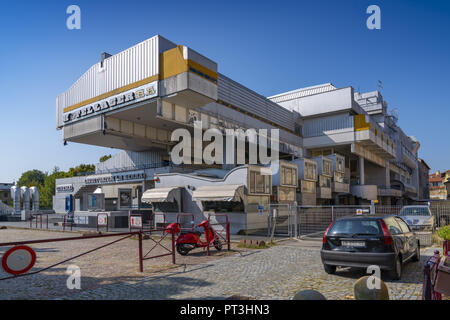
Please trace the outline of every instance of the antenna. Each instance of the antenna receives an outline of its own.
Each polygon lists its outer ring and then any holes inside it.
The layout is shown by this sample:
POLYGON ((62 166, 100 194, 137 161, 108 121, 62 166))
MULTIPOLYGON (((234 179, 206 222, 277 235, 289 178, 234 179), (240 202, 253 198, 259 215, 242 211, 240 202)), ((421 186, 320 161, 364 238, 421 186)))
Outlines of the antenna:
POLYGON ((395 109, 390 109, 389 112, 389 116, 393 118, 394 123, 397 123, 398 119, 399 112, 398 108, 393 108, 395 109))
POLYGON ((378 87, 378 91, 382 91, 380 90, 383 89, 382 81, 380 80, 378 80, 377 87, 378 87))

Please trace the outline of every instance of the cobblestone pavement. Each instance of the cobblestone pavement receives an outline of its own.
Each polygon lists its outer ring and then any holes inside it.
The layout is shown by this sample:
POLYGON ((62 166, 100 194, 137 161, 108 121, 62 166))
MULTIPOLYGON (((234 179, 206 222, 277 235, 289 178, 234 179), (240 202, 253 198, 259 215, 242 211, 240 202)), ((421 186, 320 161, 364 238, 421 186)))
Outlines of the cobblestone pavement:
MULTIPOLYGON (((291 299, 299 290, 310 289, 318 290, 328 299, 350 299, 353 294, 353 283, 360 277, 365 275, 363 271, 348 268, 338 270, 334 276, 324 273, 319 253, 321 242, 292 240, 280 242, 277 246, 268 249, 239 251, 208 257, 199 249, 186 257, 177 256, 178 267, 174 268, 157 264, 146 266, 144 275, 136 271, 136 241, 128 239, 117 244, 124 250, 106 251, 94 259, 85 257, 76 261, 80 266, 82 274, 81 284, 82 290, 67 290, 66 285, 65 265, 44 273, 0 282, 0 299, 46 299, 50 298, 63 299, 223 299, 233 295, 251 296, 257 299, 291 299)), ((404 273, 401 281, 385 280, 388 286, 391 299, 420 299, 422 284, 422 268, 425 261, 432 253, 434 248, 422 249, 422 257, 420 262, 411 262, 404 265, 404 273)), ((56 254, 68 249, 55 244, 35 247, 39 254, 46 251, 56 254)), ((14 236, 20 238, 29 235, 29 231, 0 230, 0 239, 14 236)), ((83 251, 101 243, 86 242, 83 251)), ((40 263, 52 261, 41 258, 40 263)), ((65 243, 66 247, 75 243, 65 243)), ((0 278, 5 275, 0 271, 0 278)))
MULTIPOLYGON (((139 281, 123 282, 98 289, 64 297, 64 299, 223 299, 235 294, 253 297, 259 299, 291 299, 299 290, 310 289, 318 290, 328 299, 350 299, 353 294, 353 285, 354 281, 365 274, 361 271, 350 269, 341 269, 334 275, 329 275, 324 272, 320 259, 319 248, 312 246, 305 247, 287 243, 278 245, 269 249, 250 251, 207 263, 189 267, 184 271, 179 270, 145 278, 139 281)), ((422 253, 422 261, 418 263, 409 263, 405 265, 403 278, 399 281, 387 281, 391 299, 420 299, 422 284, 422 267, 427 255, 432 253, 433 249, 425 249, 422 253)))
MULTIPOLYGON (((226 250, 219 252, 212 248, 210 258, 201 250, 196 250, 186 258, 177 254, 176 258, 177 266, 172 264, 170 255, 163 257, 144 261, 144 273, 139 273, 138 268, 138 240, 128 238, 101 249, 51 268, 36 274, 4 280, 0 280, 0 299, 51 299, 73 294, 78 292, 67 289, 66 283, 68 276, 66 272, 68 265, 80 266, 82 279, 82 292, 96 289, 125 281, 138 281, 149 275, 169 270, 178 269, 216 260, 233 253, 226 250)), ((37 256, 36 265, 29 271, 31 272, 41 269, 104 245, 121 238, 121 236, 107 238, 87 239, 36 244, 30 245, 35 251, 37 256)), ((81 233, 14 229, 10 228, 5 230, 0 229, 0 242, 6 242, 81 236, 81 233)), ((155 244, 153 240, 143 240, 143 252, 144 256, 155 244)), ((148 257, 168 253, 165 249, 157 245, 154 250, 149 253, 148 257)), ((0 267, 0 279, 11 276, 0 267)), ((170 248, 170 242, 164 239, 162 243, 166 248, 170 248)), ((10 247, 0 247, 0 258, 6 250, 10 247)), ((155 241, 159 241, 160 237, 154 236, 155 241)), ((236 249, 234 243, 231 249, 236 249)))

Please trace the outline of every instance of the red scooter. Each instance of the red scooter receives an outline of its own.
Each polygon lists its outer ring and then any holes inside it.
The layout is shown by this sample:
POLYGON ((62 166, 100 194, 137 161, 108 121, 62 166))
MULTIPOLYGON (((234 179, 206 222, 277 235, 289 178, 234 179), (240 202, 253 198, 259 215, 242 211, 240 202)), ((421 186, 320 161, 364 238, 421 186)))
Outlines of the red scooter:
POLYGON ((201 237, 202 233, 197 231, 180 231, 180 226, 178 223, 174 223, 170 224, 167 228, 169 230, 175 230, 175 233, 180 233, 180 235, 176 241, 176 248, 177 252, 181 255, 187 255, 192 249, 196 248, 205 247, 211 244, 219 251, 222 249, 222 244, 219 237, 214 230, 210 225, 208 220, 203 220, 197 227, 203 227, 205 236, 205 241, 202 241, 200 237, 201 237))

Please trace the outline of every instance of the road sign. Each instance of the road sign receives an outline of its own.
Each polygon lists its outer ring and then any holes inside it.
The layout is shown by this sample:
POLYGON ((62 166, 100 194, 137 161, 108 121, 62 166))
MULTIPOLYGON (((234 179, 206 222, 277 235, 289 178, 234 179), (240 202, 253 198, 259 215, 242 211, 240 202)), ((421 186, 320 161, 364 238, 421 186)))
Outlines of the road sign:
POLYGON ((33 249, 27 246, 23 245, 19 245, 9 249, 5 253, 2 258, 2 266, 5 271, 10 274, 17 275, 22 274, 26 272, 32 268, 35 263, 36 259, 36 254, 33 249))
POLYGON ((357 209, 356 212, 357 215, 362 215, 363 211, 362 209, 357 209))
POLYGON ((258 205, 258 213, 259 215, 263 215, 264 206, 262 205, 258 205))
POLYGON ((130 224, 132 228, 141 228, 142 226, 142 217, 140 216, 131 216, 130 219, 130 224))
POLYGON ((108 223, 108 218, 107 214, 100 214, 97 216, 98 222, 97 220, 98 226, 106 226, 108 223))

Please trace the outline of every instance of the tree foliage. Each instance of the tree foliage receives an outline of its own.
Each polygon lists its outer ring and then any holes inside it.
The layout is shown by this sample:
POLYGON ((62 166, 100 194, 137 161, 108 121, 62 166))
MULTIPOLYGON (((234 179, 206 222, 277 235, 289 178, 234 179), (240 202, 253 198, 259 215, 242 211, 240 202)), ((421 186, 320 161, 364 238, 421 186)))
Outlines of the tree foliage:
POLYGON ((28 187, 35 186, 39 187, 44 185, 44 181, 46 176, 46 174, 39 170, 33 169, 35 170, 30 170, 23 173, 19 180, 18 179, 17 184, 19 187, 26 186, 28 187))
POLYGON ((99 161, 100 162, 104 162, 112 157, 112 156, 110 153, 109 155, 105 155, 100 158, 99 161))
POLYGON ((70 169, 66 172, 62 171, 56 166, 51 173, 45 172, 45 173, 39 170, 31 170, 24 172, 16 184, 20 187, 25 186, 29 187, 34 186, 38 187, 39 193, 39 202, 40 208, 45 209, 51 209, 53 205, 53 197, 55 194, 55 181, 56 179, 73 177, 88 173, 91 173, 95 171, 95 165, 89 164, 80 164, 80 165, 70 169))

